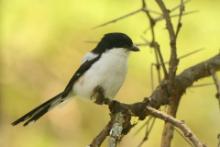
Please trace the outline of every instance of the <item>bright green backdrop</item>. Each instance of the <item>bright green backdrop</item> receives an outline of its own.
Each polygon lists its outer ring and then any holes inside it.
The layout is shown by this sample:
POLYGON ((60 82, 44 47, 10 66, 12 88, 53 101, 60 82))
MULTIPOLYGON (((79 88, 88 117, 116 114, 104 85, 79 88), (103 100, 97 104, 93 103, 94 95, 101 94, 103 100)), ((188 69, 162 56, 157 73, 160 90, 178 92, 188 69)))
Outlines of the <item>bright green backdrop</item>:
MULTIPOLYGON (((102 23, 137 9, 141 6, 141 2, 135 0, 41 0, 2 0, 0 5, 1 13, 1 71, 0 136, 0 147, 83 147, 87 145, 103 127, 109 119, 108 108, 96 105, 88 101, 80 99, 74 99, 63 107, 61 106, 55 109, 34 124, 24 128, 20 126, 16 127, 10 126, 10 123, 17 118, 42 102, 51 97, 63 89, 70 78, 79 65, 81 59, 85 53, 94 48, 95 44, 91 44, 84 42, 90 40, 98 41, 104 33, 117 31, 126 33, 133 38, 134 42, 141 42, 140 37, 148 26, 145 15, 141 13, 121 21, 93 31, 91 28, 102 23)), ((187 4, 186 11, 197 10, 200 12, 183 17, 183 27, 178 40, 178 54, 181 55, 190 52, 199 48, 205 48, 205 50, 199 53, 184 59, 180 61, 179 72, 186 68, 219 53, 220 23, 220 1, 216 0, 195 0, 187 4)), ((220 115, 217 102, 214 96, 216 92, 214 85, 206 87, 188 89, 181 102, 180 108, 178 112, 178 118, 185 120, 202 141, 213 147, 217 145, 217 134, 220 133, 220 115)), ((142 47, 141 52, 131 55, 129 62, 129 70, 126 81, 117 96, 118 100, 129 103, 138 101, 151 94, 150 79, 150 66, 154 59, 153 51, 147 47, 142 47)), ((161 44, 162 51, 166 61, 169 57, 168 38, 166 30, 164 28, 164 22, 157 26, 157 37, 161 44)), ((145 146, 152 147, 159 146, 163 122, 157 120, 156 124, 145 146)), ((133 129, 130 134, 124 138, 121 144, 122 147, 132 147, 136 146, 143 136, 144 130, 137 135, 133 129)), ((189 145, 176 133, 173 146, 185 147, 189 145)), ((197 84, 212 82, 211 77, 197 82, 197 84)), ((176 5, 179 1, 169 0, 167 2, 171 7, 176 5)), ((155 5, 150 2, 149 6, 156 9, 155 5)), ((136 129, 141 126, 139 124, 136 129)))

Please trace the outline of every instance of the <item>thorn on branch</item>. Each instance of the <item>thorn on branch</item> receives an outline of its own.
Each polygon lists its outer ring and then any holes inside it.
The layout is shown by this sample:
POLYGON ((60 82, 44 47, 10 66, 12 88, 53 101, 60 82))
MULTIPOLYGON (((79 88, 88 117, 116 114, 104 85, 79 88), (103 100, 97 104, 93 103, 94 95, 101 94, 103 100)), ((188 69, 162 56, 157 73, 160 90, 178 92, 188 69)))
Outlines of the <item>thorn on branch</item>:
MULTIPOLYGON (((179 61, 181 59, 183 59, 190 56, 195 54, 203 50, 204 50, 204 48, 200 48, 200 49, 195 50, 191 52, 184 54, 178 57, 179 61)), ((168 61, 165 61, 164 64, 168 64, 168 61)))
POLYGON ((206 48, 200 48, 198 49, 197 49, 193 51, 180 56, 179 55, 179 59, 182 59, 188 57, 197 53, 205 49, 206 48))
POLYGON ((211 86, 215 83, 206 83, 202 84, 192 85, 191 88, 197 88, 209 86, 211 86))
POLYGON ((118 21, 126 18, 136 14, 142 11, 142 7, 141 9, 138 9, 127 14, 114 19, 106 22, 97 26, 96 26, 91 29, 95 29, 106 26, 107 25, 114 23, 118 21))
MULTIPOLYGON (((133 43, 137 46, 149 46, 150 43, 133 43)), ((88 40, 84 42, 92 44, 97 44, 99 42, 97 41, 88 40)))
MULTIPOLYGON (((184 16, 195 13, 200 12, 198 10, 194 10, 192 11, 184 12, 183 15, 184 16)), ((164 19, 164 16, 160 16, 156 18, 155 19, 156 22, 161 21, 164 19)), ((180 15, 178 14, 170 14, 170 17, 173 18, 177 17, 180 15)))
MULTIPOLYGON (((149 13, 153 13, 161 16, 158 16, 160 17, 154 19, 154 21, 152 21, 152 24, 157 24, 155 23, 164 19, 163 14, 161 14, 161 13, 154 10, 148 9, 146 8, 146 4, 145 0, 142 0, 142 6, 141 8, 136 10, 124 15, 114 19, 106 22, 102 24, 96 26, 91 29, 96 29, 102 27, 103 27, 110 24, 115 23, 118 21, 126 18, 136 14, 140 12, 144 12, 148 11, 149 13)), ((180 5, 178 5, 176 6, 167 12, 169 13, 174 11, 180 7, 180 5)), ((187 12, 182 14, 182 15, 186 15, 196 12, 194 11, 190 11, 192 12, 187 12)), ((171 19, 173 17, 178 17, 179 15, 180 14, 176 14, 174 15, 170 15, 171 19)), ((190 1, 188 0, 187 0, 183 2, 185 4, 190 1)))
MULTIPOLYGON (((180 56, 178 59, 179 60, 190 56, 195 54, 205 49, 203 48, 199 48, 201 49, 198 49, 194 51, 190 52, 180 56)), ((170 62, 166 61, 165 60, 164 64, 168 64, 170 62)), ((179 62, 180 61, 178 61, 178 62, 179 62)), ((198 84, 198 86, 199 86, 199 85, 198 84)), ((195 85, 195 87, 196 87, 196 86, 195 85)))

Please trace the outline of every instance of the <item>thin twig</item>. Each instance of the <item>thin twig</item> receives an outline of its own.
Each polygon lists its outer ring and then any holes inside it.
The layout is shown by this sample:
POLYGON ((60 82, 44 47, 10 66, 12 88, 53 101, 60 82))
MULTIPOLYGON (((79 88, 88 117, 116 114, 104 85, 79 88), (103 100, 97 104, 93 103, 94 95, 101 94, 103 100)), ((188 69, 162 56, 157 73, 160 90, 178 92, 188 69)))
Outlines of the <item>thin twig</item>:
POLYGON ((164 74, 165 80, 168 76, 167 69, 166 68, 162 54, 160 50, 160 46, 158 42, 157 44, 156 40, 155 42, 152 42, 152 47, 153 45, 156 50, 160 60, 159 64, 163 65, 162 66, 162 67, 164 74))
POLYGON ((118 21, 126 18, 136 14, 143 11, 148 11, 152 13, 161 15, 162 14, 154 10, 147 9, 143 7, 139 9, 138 9, 127 14, 114 19, 106 22, 97 26, 96 26, 91 29, 96 29, 102 27, 103 27, 112 23, 114 23, 118 21))
MULTIPOLYGON (((200 49, 195 50, 191 52, 184 54, 178 57, 180 59, 178 60, 183 59, 190 56, 195 54, 203 50, 204 50, 204 48, 200 48, 200 49)), ((168 64, 169 62, 170 61, 165 61, 165 64, 168 64)))
POLYGON ((175 34, 176 38, 177 38, 178 35, 182 26, 182 22, 181 22, 183 14, 183 13, 185 10, 185 6, 183 0, 181 0, 179 10, 179 14, 178 21, 175 34))
POLYGON ((209 86, 211 86, 215 83, 205 83, 203 84, 199 84, 193 85, 189 88, 197 88, 209 86))
MULTIPOLYGON (((149 46, 151 44, 146 42, 144 43, 134 43, 136 47, 137 46, 149 46)), ((97 44, 99 42, 97 41, 88 40, 84 42, 92 44, 97 44)))
POLYGON ((148 116, 148 117, 144 124, 142 124, 140 128, 133 134, 137 135, 146 125, 148 125, 151 120, 153 117, 152 116, 148 116))
POLYGON ((149 106, 145 107, 147 108, 148 112, 152 115, 165 121, 170 123, 174 126, 180 129, 183 133, 186 138, 196 147, 205 147, 206 145, 201 142, 188 126, 182 121, 178 120, 175 118, 160 111, 149 106))
MULTIPOLYGON (((185 12, 181 15, 185 16, 191 14, 200 12, 197 10, 193 10, 191 11, 185 12)), ((164 19, 164 16, 160 16, 156 18, 155 19, 156 22, 161 21, 164 19)), ((179 16, 179 14, 170 14, 170 18, 180 17, 179 16)))
POLYGON ((154 10, 149 9, 146 7, 146 3, 145 0, 141 0, 142 2, 142 7, 143 11, 147 11, 155 14, 162 15, 161 13, 154 10))
MULTIPOLYGON (((161 65, 159 60, 158 53, 155 49, 154 51, 156 60, 156 65, 155 66, 157 71, 158 81, 159 85, 162 79, 161 78, 161 73, 160 68, 161 70, 160 65, 161 65)), ((164 64, 163 62, 162 64, 164 64)))
MULTIPOLYGON (((158 67, 157 66, 158 74, 159 77, 160 73, 160 65, 162 65, 163 73, 164 71, 164 76, 167 77, 168 75, 166 68, 164 64, 164 60, 160 50, 160 46, 159 45, 156 41, 155 36, 155 31, 154 29, 156 24, 154 18, 153 18, 148 10, 147 5, 145 1, 146 0, 142 0, 142 6, 144 9, 145 7, 144 12, 146 15, 149 21, 151 33, 152 38, 151 42, 150 47, 154 48, 155 52, 155 55, 157 59, 156 60, 158 67), (159 61, 157 57, 159 57, 160 60, 159 61)), ((143 41, 144 39, 146 43, 147 41, 143 36, 143 41)))
POLYGON ((211 72, 214 83, 216 87, 217 92, 216 97, 218 99, 219 107, 220 109, 220 80, 219 80, 215 70, 211 68, 210 72, 211 72))
MULTIPOLYGON (((159 18, 155 18, 155 22, 159 21, 165 18, 163 16, 161 13, 154 10, 148 9, 143 5, 142 8, 138 9, 127 14, 114 19, 106 22, 102 24, 96 26, 91 29, 95 29, 106 26, 107 25, 114 23, 118 21, 126 18, 136 14, 140 12, 144 12, 147 11, 151 13, 153 13, 161 16, 157 17, 159 18)), ((196 11, 193 11, 189 12, 183 13, 183 15, 187 15, 195 12, 196 11)), ((169 16, 172 18, 172 17, 176 17, 180 15, 178 14, 173 15, 169 16)), ((178 5, 179 6, 175 6, 173 9, 173 11, 177 8, 181 7, 178 5)), ((183 3, 187 3, 187 0, 186 1, 183 3)), ((142 1, 144 4, 144 0, 142 1)), ((170 12, 172 12, 171 10, 170 12)))
POLYGON ((170 9, 170 12, 172 12, 180 8, 183 3, 184 5, 191 1, 192 0, 186 0, 176 6, 170 9))
POLYGON ((150 76, 151 80, 151 89, 153 92, 154 88, 154 74, 153 73, 154 69, 154 65, 152 63, 151 65, 151 72, 150 76))
MULTIPOLYGON (((161 56, 157 54, 161 54, 160 49, 161 48, 158 48, 155 37, 155 33, 154 29, 155 25, 156 25, 154 20, 147 8, 147 4, 146 4, 145 0, 142 0, 142 7, 147 9, 144 10, 144 12, 148 18, 150 25, 150 27, 152 39, 150 46, 150 47, 154 48, 155 57, 156 63, 156 67, 158 78, 158 83, 160 83, 161 82, 160 65, 164 66, 163 67, 163 69, 165 77, 167 77, 167 71, 163 61, 164 61, 162 55, 161 56)), ((143 41, 144 39, 146 43, 146 40, 143 36, 143 41)))
POLYGON ((98 135, 94 138, 92 142, 89 146, 90 147, 98 147, 102 144, 105 139, 109 134, 112 124, 111 120, 98 135))
POLYGON ((188 143, 191 147, 193 147, 193 144, 183 135, 185 134, 181 134, 183 133, 179 130, 180 129, 174 128, 177 133, 188 143))
POLYGON ((137 46, 149 46, 149 43, 133 43, 137 46))
POLYGON ((155 0, 163 13, 164 19, 165 19, 166 25, 168 32, 170 40, 170 44, 171 52, 169 63, 169 79, 171 83, 173 83, 176 73, 178 62, 176 48, 176 37, 173 25, 171 19, 169 12, 169 11, 166 7, 163 1, 161 0, 155 0))
POLYGON ((193 51, 180 56, 179 55, 179 59, 182 59, 188 57, 197 53, 205 49, 206 48, 200 48, 198 49, 197 49, 193 51))
POLYGON ((114 19, 106 22, 97 26, 96 26, 91 29, 95 29, 106 26, 107 25, 114 23, 120 20, 124 19, 128 17, 136 14, 142 11, 142 8, 138 9, 127 14, 114 19))
POLYGON ((154 117, 152 121, 150 122, 152 123, 148 123, 146 126, 146 130, 145 135, 142 140, 138 146, 139 147, 140 147, 148 140, 150 132, 151 132, 155 123, 156 118, 154 117))

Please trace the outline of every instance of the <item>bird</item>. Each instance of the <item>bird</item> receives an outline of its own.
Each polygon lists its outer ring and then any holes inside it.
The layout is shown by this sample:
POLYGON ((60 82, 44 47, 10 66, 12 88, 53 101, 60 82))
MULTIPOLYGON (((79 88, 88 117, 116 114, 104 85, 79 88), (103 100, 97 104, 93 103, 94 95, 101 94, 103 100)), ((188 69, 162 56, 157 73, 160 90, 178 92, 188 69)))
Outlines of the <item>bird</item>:
POLYGON ((127 72, 127 66, 128 58, 130 53, 139 51, 139 49, 133 42, 131 38, 127 35, 123 33, 119 32, 114 32, 110 33, 104 34, 100 41, 99 41, 94 49, 84 55, 80 66, 73 75, 64 90, 58 94, 47 101, 43 103, 18 119, 11 123, 14 126, 22 122, 24 127, 25 126, 32 122, 36 121, 53 108, 58 105, 62 103, 71 97, 76 96, 84 97, 90 99, 94 95, 94 91, 98 88, 101 88, 103 93, 102 93, 105 98, 113 99, 121 87, 125 79, 127 72))

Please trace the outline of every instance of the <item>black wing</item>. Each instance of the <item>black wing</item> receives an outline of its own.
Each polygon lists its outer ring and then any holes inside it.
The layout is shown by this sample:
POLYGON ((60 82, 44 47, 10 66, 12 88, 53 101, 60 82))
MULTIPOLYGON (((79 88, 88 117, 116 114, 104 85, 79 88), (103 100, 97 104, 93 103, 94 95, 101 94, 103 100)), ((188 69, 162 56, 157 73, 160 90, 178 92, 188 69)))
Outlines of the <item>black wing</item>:
POLYGON ((71 79, 64 90, 63 93, 62 97, 65 98, 71 91, 75 82, 91 67, 101 56, 102 55, 99 55, 93 59, 89 60, 86 60, 79 68, 72 77, 71 79))

